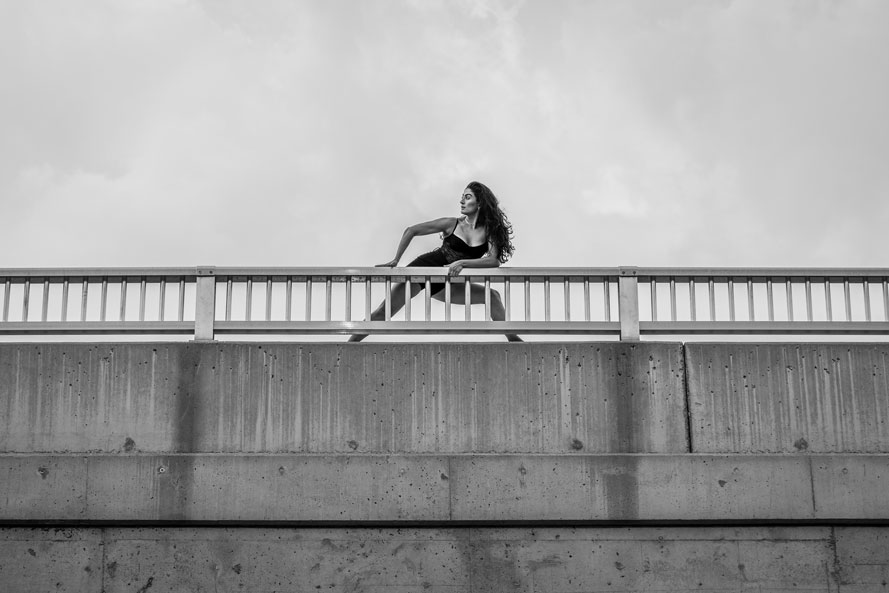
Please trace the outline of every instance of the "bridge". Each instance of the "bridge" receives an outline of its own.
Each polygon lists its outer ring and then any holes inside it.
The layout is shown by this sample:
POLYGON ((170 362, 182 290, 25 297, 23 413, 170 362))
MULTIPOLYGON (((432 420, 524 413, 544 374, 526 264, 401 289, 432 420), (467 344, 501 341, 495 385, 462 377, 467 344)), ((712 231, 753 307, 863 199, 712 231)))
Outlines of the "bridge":
POLYGON ((449 278, 439 268, 201 268, 0 270, 0 587, 10 591, 760 591, 859 592, 884 590, 889 569, 889 425, 889 270, 737 269, 491 269, 449 278), (388 311, 384 322, 365 321, 371 309, 400 282, 445 283, 444 304, 422 293, 400 312, 388 311), (348 344, 317 341, 319 337, 357 332, 424 340, 348 344), (485 303, 469 307, 449 302, 473 282, 485 287, 485 303), (507 307, 505 321, 488 321, 494 291, 507 307), (546 339, 522 344, 502 342, 504 332, 546 339), (443 334, 467 335, 480 341, 442 342, 443 334))

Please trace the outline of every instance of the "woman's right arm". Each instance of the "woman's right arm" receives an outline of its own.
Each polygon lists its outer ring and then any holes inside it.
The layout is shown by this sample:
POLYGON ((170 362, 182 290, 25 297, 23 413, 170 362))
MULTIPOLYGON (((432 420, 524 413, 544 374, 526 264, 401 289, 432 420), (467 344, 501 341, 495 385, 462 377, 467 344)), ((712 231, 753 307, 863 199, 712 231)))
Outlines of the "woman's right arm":
POLYGON ((453 227, 456 222, 456 218, 452 217, 445 217, 410 226, 404 232, 397 248, 395 258, 388 263, 380 264, 376 267, 396 267, 400 259, 414 237, 448 231, 453 227))

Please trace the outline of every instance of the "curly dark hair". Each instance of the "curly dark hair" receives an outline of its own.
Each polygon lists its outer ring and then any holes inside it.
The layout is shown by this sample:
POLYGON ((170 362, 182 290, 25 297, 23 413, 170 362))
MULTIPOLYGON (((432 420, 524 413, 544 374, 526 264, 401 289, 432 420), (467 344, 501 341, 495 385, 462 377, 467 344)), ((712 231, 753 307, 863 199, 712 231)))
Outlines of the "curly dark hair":
POLYGON ((479 204, 479 211, 478 222, 485 226, 489 241, 498 248, 499 252, 498 258, 501 263, 505 263, 514 254, 514 246, 511 238, 513 234, 512 226, 506 215, 500 207, 497 198, 489 188, 480 182, 472 181, 467 186, 474 194, 479 204))

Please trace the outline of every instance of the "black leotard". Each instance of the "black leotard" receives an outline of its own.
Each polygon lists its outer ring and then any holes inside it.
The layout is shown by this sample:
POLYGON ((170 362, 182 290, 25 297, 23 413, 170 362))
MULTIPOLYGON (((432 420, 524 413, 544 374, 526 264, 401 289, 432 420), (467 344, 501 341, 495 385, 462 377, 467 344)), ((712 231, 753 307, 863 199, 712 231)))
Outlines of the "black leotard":
MULTIPOLYGON (((407 267, 432 267, 445 266, 462 259, 478 259, 484 256, 488 250, 487 243, 476 246, 470 246, 454 234, 457 224, 456 222, 454 228, 450 234, 444 238, 442 246, 434 250, 419 256, 409 263, 407 267)), ((435 294, 444 288, 444 283, 433 283, 430 287, 431 293, 435 294)))

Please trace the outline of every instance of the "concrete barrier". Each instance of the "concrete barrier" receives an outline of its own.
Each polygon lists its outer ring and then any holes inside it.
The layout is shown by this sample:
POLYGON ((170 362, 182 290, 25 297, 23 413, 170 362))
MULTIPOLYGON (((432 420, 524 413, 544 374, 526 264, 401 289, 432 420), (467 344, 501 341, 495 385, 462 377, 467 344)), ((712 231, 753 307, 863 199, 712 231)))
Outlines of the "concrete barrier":
POLYGON ((889 515, 889 458, 881 455, 786 456, 770 455, 504 455, 233 455, 180 455, 0 456, 0 522, 172 522, 191 521, 263 523, 408 522, 617 522, 720 522, 885 520, 889 515))
POLYGON ((447 453, 492 452, 496 453, 637 452, 679 453, 687 450, 682 354, 679 344, 564 343, 560 344, 245 344, 232 343, 96 344, 0 344, 0 452, 194 452, 447 453))
POLYGON ((704 453, 737 452, 761 453, 848 452, 889 453, 889 344, 753 344, 735 343, 731 344, 687 344, 688 392, 692 451, 704 453))
POLYGON ((239 528, 108 528, 96 529, 73 528, 46 530, 12 528, 0 532, 0 557, 7 559, 0 571, 0 589, 17 592, 110 593, 141 591, 233 592, 238 591, 322 591, 499 593, 503 591, 533 592, 648 591, 675 593, 694 591, 803 591, 809 593, 869 593, 882 589, 889 560, 885 551, 889 528, 768 527, 562 528, 367 529, 239 528))
POLYGON ((677 344, 3 344, 0 356, 0 591, 205 591, 278 590, 499 592, 504 591, 786 591, 868 593, 886 588, 889 492, 887 349, 878 345, 690 344, 685 351, 677 344))

